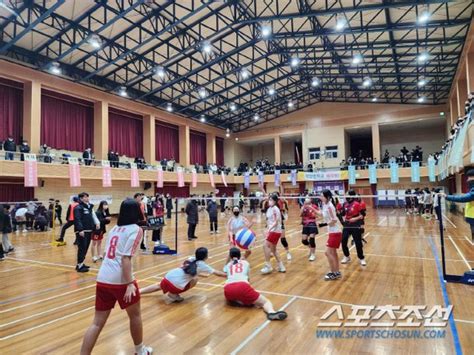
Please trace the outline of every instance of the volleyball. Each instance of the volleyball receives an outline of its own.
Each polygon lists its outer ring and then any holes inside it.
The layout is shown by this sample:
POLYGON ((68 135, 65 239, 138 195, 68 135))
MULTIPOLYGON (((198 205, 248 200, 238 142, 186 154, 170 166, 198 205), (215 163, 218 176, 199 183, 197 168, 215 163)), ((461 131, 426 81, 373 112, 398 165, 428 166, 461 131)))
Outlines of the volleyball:
POLYGON ((235 237, 235 242, 238 247, 242 249, 247 250, 252 247, 256 239, 256 235, 255 234, 252 230, 244 228, 238 232, 237 233, 235 237))

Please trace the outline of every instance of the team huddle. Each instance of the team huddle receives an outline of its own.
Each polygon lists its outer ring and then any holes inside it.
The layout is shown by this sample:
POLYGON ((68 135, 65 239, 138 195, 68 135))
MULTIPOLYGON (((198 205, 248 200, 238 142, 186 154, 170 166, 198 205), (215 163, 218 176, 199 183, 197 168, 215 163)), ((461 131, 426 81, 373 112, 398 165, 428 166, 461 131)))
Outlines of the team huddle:
MULTIPOLYGON (((143 232, 140 226, 141 212, 139 203, 133 199, 127 199, 121 203, 117 225, 109 232, 102 264, 97 277, 95 309, 95 316, 83 339, 81 354, 90 354, 114 306, 118 302, 121 309, 125 309, 130 320, 130 331, 135 347, 135 354, 152 354, 153 348, 143 345, 143 330, 140 307, 140 295, 161 291, 165 294, 169 301, 178 303, 184 300, 181 295, 197 285, 199 277, 213 275, 225 278, 224 296, 228 304, 234 306, 255 306, 263 309, 268 320, 283 320, 287 318, 287 312, 274 310, 272 302, 255 290, 249 282, 250 272, 249 258, 256 241, 255 233, 250 229, 255 222, 244 217, 239 206, 232 208, 233 216, 229 219, 227 226, 230 248, 223 271, 217 270, 206 263, 208 256, 208 249, 203 247, 196 249, 194 256, 186 259, 180 266, 169 271, 159 283, 139 289, 132 270, 132 259, 140 245, 143 237, 143 232)), ((309 249, 308 261, 316 260, 316 237, 319 233, 319 228, 327 227, 326 255, 330 270, 324 277, 325 281, 339 280, 342 276, 339 267, 338 249, 342 243, 344 257, 341 263, 351 262, 347 240, 352 236, 362 266, 366 266, 363 250, 363 229, 365 214, 365 206, 351 189, 345 203, 340 203, 329 190, 324 190, 320 196, 307 196, 299 212, 303 226, 301 243, 309 249)), ((277 192, 264 197, 262 209, 266 217, 265 239, 263 245, 265 263, 260 273, 267 275, 273 273, 272 256, 276 259, 278 272, 283 273, 287 270, 277 249, 279 242, 285 248, 288 261, 292 259, 285 233, 284 219, 289 205, 277 192)))

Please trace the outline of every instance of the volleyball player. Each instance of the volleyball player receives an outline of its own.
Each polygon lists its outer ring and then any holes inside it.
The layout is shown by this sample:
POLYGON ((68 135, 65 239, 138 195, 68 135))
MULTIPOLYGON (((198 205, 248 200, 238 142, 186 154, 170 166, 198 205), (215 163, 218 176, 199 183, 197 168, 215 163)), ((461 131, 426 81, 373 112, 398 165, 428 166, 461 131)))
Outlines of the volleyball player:
POLYGON ((137 202, 131 199, 127 199, 121 203, 117 224, 111 231, 106 246, 106 256, 99 270, 97 278, 95 312, 93 323, 88 329, 84 337, 81 349, 81 355, 91 354, 94 346, 116 302, 118 302, 121 309, 126 309, 130 322, 130 331, 135 347, 135 354, 142 355, 152 354, 153 348, 143 345, 143 332, 140 305, 140 293, 132 271, 132 259, 142 239, 142 230, 137 224, 140 217, 140 208, 137 202))
POLYGON ((315 254, 316 245, 315 241, 315 237, 318 233, 318 229, 316 224, 316 220, 318 209, 316 205, 312 204, 310 198, 305 198, 304 204, 301 208, 300 215, 302 218, 303 227, 302 234, 302 244, 309 248, 309 261, 313 261, 316 259, 315 254))
POLYGON ((239 248, 230 248, 229 255, 230 262, 223 268, 227 275, 227 280, 224 289, 224 294, 226 299, 231 305, 248 306, 254 305, 263 309, 267 316, 268 320, 283 320, 287 318, 287 313, 283 311, 275 311, 271 302, 266 298, 257 292, 249 283, 250 265, 246 260, 241 260, 241 253, 239 248))
POLYGON ((287 271, 276 249, 279 240, 281 236, 281 213, 278 207, 278 197, 276 194, 272 194, 268 200, 268 208, 266 212, 267 222, 267 229, 265 235, 266 239, 263 247, 265 256, 265 264, 261 271, 262 274, 268 274, 272 273, 273 269, 271 262, 271 256, 273 255, 277 261, 278 265, 278 271, 283 273, 287 271))
MULTIPOLYGON (((230 246, 232 247, 237 246, 235 239, 236 234, 241 230, 245 228, 251 228, 254 222, 250 222, 246 217, 244 217, 241 213, 239 206, 233 206, 233 216, 229 220, 227 224, 227 233, 229 238, 230 246)), ((250 248, 245 251, 244 259, 246 259, 250 256, 251 252, 250 248)))
POLYGON ((197 284, 199 276, 208 276, 212 274, 221 277, 226 277, 226 273, 214 269, 205 263, 208 257, 208 251, 206 247, 201 247, 195 250, 195 257, 192 257, 185 260, 182 266, 169 271, 161 281, 160 284, 151 285, 144 288, 140 289, 140 294, 145 294, 155 292, 160 290, 174 302, 181 302, 185 299, 179 295, 192 288, 197 284))
POLYGON ((349 190, 347 199, 343 206, 344 224, 342 238, 342 249, 345 257, 341 261, 342 265, 348 263, 351 261, 349 249, 347 244, 350 236, 354 239, 358 257, 362 266, 366 266, 367 264, 363 252, 363 248, 361 230, 361 221, 363 217, 360 204, 356 200, 356 194, 354 190, 349 190))
POLYGON ((326 189, 322 191, 321 199, 322 201, 322 212, 318 212, 324 217, 324 223, 319 226, 327 225, 329 234, 326 246, 326 250, 325 254, 328 260, 330 272, 325 275, 325 280, 327 281, 341 279, 341 274, 339 268, 339 260, 337 252, 341 242, 342 236, 341 230, 338 224, 339 220, 337 216, 336 209, 334 205, 335 201, 333 200, 331 191, 326 189))
POLYGON ((285 199, 280 197, 280 193, 279 192, 275 192, 275 193, 278 197, 278 208, 280 209, 281 215, 281 236, 280 241, 286 252, 287 260, 292 260, 292 256, 289 250, 289 245, 286 236, 285 224, 284 223, 286 213, 287 215, 288 209, 288 203, 285 199))

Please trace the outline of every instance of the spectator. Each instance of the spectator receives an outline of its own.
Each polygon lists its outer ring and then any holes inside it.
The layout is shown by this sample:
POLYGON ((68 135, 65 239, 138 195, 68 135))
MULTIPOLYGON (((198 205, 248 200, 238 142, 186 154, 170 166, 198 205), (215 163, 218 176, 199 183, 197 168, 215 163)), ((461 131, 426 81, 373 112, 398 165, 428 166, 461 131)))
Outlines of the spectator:
MULTIPOLYGON (((65 241, 64 240, 65 233, 67 229, 74 225, 74 211, 75 207, 79 204, 79 198, 75 196, 74 195, 72 203, 68 206, 68 208, 66 214, 66 224, 62 226, 59 239, 56 241, 61 242, 65 241)), ((77 239, 77 234, 76 236, 76 241, 77 239)))
POLYGON ((186 204, 185 212, 187 216, 188 230, 188 240, 191 241, 198 238, 195 235, 196 225, 198 224, 199 220, 199 216, 197 203, 196 196, 193 195, 191 201, 190 199, 187 205, 186 204))
POLYGON ((220 201, 220 209, 221 213, 225 213, 226 209, 225 210, 226 206, 226 193, 225 193, 221 196, 220 201))
MULTIPOLYGON (((0 205, 0 230, 3 230, 4 228, 4 224, 5 214, 9 214, 7 213, 5 213, 4 210, 3 205, 0 205)), ((5 255, 3 248, 2 243, 0 243, 0 261, 4 260, 4 253, 5 255)))
POLYGON ((39 153, 45 163, 51 163, 52 161, 52 160, 50 152, 50 148, 45 144, 43 144, 40 148, 39 153))
POLYGON ((173 208, 173 201, 171 195, 168 193, 166 196, 166 203, 167 219, 171 219, 172 212, 173 208))
POLYGON ((30 153, 31 149, 27 141, 25 140, 23 140, 22 144, 20 146, 19 150, 21 153, 20 160, 23 161, 24 161, 24 154, 26 154, 30 153))
POLYGON ((3 147, 6 153, 5 156, 5 160, 14 160, 14 152, 16 152, 16 144, 12 136, 10 134, 7 139, 3 144, 3 147))
POLYGON ((33 229, 33 227, 37 206, 35 202, 37 199, 32 200, 34 201, 30 201, 26 204, 27 212, 25 216, 26 218, 26 225, 29 230, 33 229))
POLYGON ((84 163, 86 166, 90 166, 92 162, 93 158, 92 151, 91 153, 91 148, 87 148, 83 153, 82 158, 83 156, 84 163))
POLYGON ((92 256, 92 260, 94 263, 99 260, 103 259, 102 254, 101 244, 105 233, 106 233, 106 225, 110 223, 111 219, 111 216, 109 211, 109 207, 107 201, 101 201, 97 210, 95 213, 100 224, 100 228, 93 233, 92 238, 92 245, 91 250, 92 256))
POLYGON ((12 231, 12 223, 10 214, 10 205, 6 204, 2 206, 4 211, 0 214, 0 218, 3 218, 2 228, 0 229, 2 232, 2 243, 3 253, 1 251, 0 254, 7 253, 5 254, 7 254, 14 251, 14 248, 9 238, 8 234, 13 232, 12 231))
POLYGON ((55 207, 54 205, 55 211, 55 221, 57 218, 61 226, 63 225, 62 218, 62 207, 59 200, 55 200, 55 207))
POLYGON ((210 230, 211 234, 217 234, 218 232, 218 223, 217 219, 218 215, 218 207, 217 202, 215 198, 211 198, 213 199, 209 201, 207 206, 207 210, 209 215, 210 223, 210 230))
MULTIPOLYGON (((159 195, 157 195, 153 204, 153 216, 158 219, 158 224, 162 226, 163 224, 164 226, 164 204, 163 197, 159 195)), ((162 228, 158 228, 153 230, 152 237, 152 241, 156 243, 159 242, 161 243, 161 236, 162 228)))
MULTIPOLYGON (((15 219, 19 227, 23 226, 23 233, 25 233, 27 232, 26 225, 26 214, 28 211, 25 205, 21 204, 19 208, 16 210, 15 215, 15 219)), ((15 231, 18 233, 19 232, 19 228, 15 231)))

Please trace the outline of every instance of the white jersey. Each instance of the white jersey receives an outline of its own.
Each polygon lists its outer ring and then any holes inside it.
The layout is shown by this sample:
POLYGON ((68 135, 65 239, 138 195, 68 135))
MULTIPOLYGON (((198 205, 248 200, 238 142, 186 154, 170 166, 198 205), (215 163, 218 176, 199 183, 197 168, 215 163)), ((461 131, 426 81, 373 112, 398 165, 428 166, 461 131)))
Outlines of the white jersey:
POLYGON ((229 262, 224 268, 224 270, 227 274, 227 279, 226 284, 234 283, 239 282, 249 282, 250 264, 245 260, 240 260, 236 263, 233 261, 229 262))
POLYGON ((235 235, 238 231, 246 227, 246 225, 243 217, 241 216, 237 217, 232 217, 230 223, 230 229, 231 233, 235 235))
POLYGON ((142 239, 143 233, 141 228, 135 224, 130 225, 122 226, 115 226, 109 233, 109 237, 106 244, 105 255, 104 260, 99 270, 97 281, 102 283, 111 284, 125 284, 131 281, 123 279, 122 264, 122 256, 133 256, 142 239))
POLYGON ((277 233, 281 232, 281 214, 280 209, 276 206, 272 206, 267 209, 266 215, 267 221, 267 226, 270 228, 276 221, 276 225, 269 230, 269 232, 277 232, 277 233))
POLYGON ((338 224, 337 225, 338 220, 335 207, 334 206, 331 202, 327 203, 323 203, 322 213, 323 213, 324 222, 329 224, 331 222, 336 220, 336 224, 332 226, 328 225, 328 232, 331 233, 337 233, 341 232, 341 230, 338 224))
MULTIPOLYGON (((187 285, 193 278, 193 276, 184 272, 183 268, 179 267, 181 268, 176 268, 169 271, 164 277, 170 282, 177 288, 183 290, 187 285)), ((196 264, 197 268, 197 274, 212 274, 215 270, 200 259, 196 264)), ((194 261, 196 258, 192 257, 187 260, 190 261, 194 261)))

